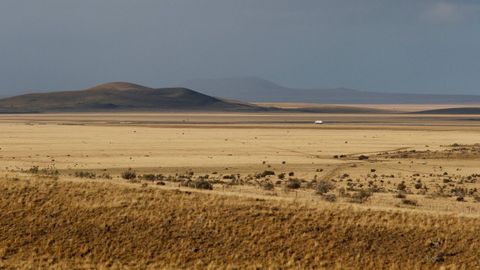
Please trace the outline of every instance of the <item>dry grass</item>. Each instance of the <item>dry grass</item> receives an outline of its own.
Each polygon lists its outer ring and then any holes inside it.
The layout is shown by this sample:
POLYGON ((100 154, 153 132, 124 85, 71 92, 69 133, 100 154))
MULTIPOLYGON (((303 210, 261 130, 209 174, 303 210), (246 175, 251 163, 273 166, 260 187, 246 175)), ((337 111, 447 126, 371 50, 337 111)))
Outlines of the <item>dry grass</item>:
POLYGON ((429 269, 442 265, 470 268, 479 268, 478 251, 480 244, 478 233, 479 220, 463 217, 418 214, 405 212, 363 210, 341 207, 313 207, 300 204, 220 196, 210 194, 179 191, 167 191, 154 188, 144 188, 134 184, 124 185, 108 182, 66 182, 59 180, 11 180, 1 179, 0 184, 0 226, 3 232, 0 237, 0 266, 7 268, 30 268, 43 267, 78 268, 87 267, 104 268, 235 268, 271 267, 304 268, 389 268, 394 269, 417 268, 429 269))
POLYGON ((165 114, 89 114, 67 115, 4 115, 0 119, 0 230, 0 268, 134 268, 248 268, 429 269, 445 266, 455 269, 479 268, 480 182, 478 146, 480 135, 480 121, 454 121, 457 117, 443 116, 433 119, 428 116, 385 116, 321 115, 339 123, 316 126, 309 123, 319 115, 165 114))

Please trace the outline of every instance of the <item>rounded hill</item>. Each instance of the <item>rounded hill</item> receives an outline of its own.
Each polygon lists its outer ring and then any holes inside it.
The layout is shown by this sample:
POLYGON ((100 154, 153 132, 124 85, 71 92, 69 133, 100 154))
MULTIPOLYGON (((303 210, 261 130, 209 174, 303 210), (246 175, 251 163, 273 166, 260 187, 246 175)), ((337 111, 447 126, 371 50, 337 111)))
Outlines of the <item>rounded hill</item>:
POLYGON ((203 94, 190 89, 178 87, 174 88, 152 88, 136 84, 125 82, 114 82, 110 83, 102 84, 84 90, 29 94, 4 99, 0 100, 0 113, 17 112, 77 112, 100 111, 253 111, 264 110, 261 107, 245 103, 224 100, 203 94))

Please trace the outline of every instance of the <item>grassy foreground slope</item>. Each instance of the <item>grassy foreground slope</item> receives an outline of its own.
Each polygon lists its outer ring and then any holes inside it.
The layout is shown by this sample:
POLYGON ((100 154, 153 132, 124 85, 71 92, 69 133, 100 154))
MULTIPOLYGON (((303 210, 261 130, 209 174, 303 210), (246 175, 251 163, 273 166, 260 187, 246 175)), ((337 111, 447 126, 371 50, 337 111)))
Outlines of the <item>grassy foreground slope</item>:
POLYGON ((114 181, 71 181, 42 179, 3 179, 0 183, 0 268, 23 268, 28 269, 42 267, 77 268, 143 268, 247 268, 262 267, 364 269, 380 268, 397 269, 429 269, 445 266, 472 269, 480 267, 478 256, 480 241, 478 236, 479 220, 472 218, 409 212, 371 210, 353 207, 342 207, 326 203, 325 207, 319 206, 307 206, 296 203, 216 195, 216 193, 172 190, 163 190, 154 185, 144 186, 137 184, 119 184, 114 181))

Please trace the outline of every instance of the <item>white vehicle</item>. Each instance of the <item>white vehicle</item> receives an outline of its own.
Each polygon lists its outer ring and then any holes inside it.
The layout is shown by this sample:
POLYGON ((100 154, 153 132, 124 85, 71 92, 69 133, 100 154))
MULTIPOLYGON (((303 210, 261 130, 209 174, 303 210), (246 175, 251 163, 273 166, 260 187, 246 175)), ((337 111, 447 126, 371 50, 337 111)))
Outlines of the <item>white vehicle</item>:
POLYGON ((315 124, 324 124, 324 122, 320 120, 318 120, 313 123, 315 124))

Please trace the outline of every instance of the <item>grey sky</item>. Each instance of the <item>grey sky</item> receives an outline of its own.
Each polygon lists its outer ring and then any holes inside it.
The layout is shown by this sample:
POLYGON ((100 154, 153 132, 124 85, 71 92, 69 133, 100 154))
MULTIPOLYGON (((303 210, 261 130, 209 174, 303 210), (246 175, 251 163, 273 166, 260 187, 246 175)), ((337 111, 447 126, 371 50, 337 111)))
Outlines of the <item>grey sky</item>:
POLYGON ((79 89, 107 81, 129 81, 157 87, 174 85, 189 79, 246 76, 259 76, 290 87, 343 87, 379 91, 480 94, 480 1, 388 0, 126 0, 1 0, 0 5, 0 95, 8 95, 35 90, 79 89))

